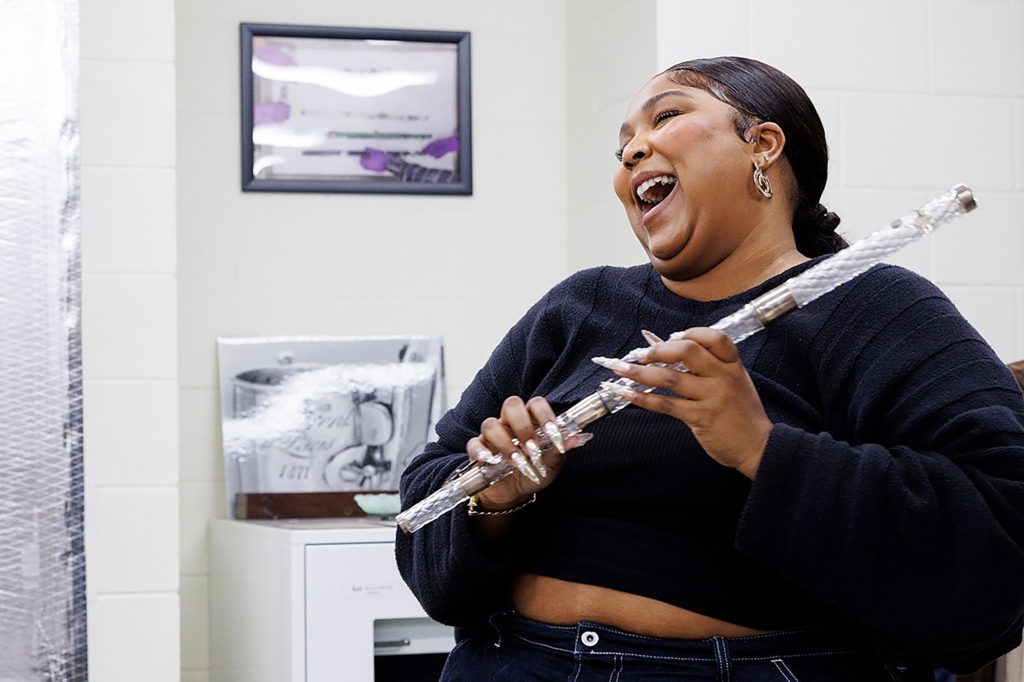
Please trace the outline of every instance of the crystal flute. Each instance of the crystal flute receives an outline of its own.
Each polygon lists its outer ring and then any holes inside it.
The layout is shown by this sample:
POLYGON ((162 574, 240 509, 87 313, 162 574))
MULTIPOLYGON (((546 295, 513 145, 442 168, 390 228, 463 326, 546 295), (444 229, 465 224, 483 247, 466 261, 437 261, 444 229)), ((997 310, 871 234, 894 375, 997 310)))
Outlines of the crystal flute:
MULTIPOLYGON (((795 309, 806 305, 877 264, 888 255, 932 232, 939 226, 974 209, 976 205, 973 193, 966 185, 959 184, 920 207, 772 289, 711 326, 726 333, 735 344, 763 329, 770 322, 795 309)), ((405 532, 415 532, 516 470, 511 464, 504 460, 496 464, 471 463, 461 468, 436 492, 396 516, 398 526, 405 532)), ((574 405, 557 417, 556 423, 563 441, 588 436, 582 431, 596 420, 619 411, 630 403, 619 396, 616 387, 627 387, 647 392, 653 389, 621 376, 574 405)), ((543 452, 556 447, 544 430, 536 431, 535 440, 543 452)), ((679 339, 684 331, 672 333, 669 339, 679 339)), ((672 368, 687 371, 680 363, 672 368)), ((623 359, 632 359, 632 352, 623 359)))

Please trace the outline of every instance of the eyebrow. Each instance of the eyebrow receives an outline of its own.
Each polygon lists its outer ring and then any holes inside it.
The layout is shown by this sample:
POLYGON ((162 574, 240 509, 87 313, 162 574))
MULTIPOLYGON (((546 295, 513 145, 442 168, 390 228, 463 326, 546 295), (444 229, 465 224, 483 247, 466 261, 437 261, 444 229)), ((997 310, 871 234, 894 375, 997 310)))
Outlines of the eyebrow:
MULTIPOLYGON (((653 96, 646 101, 641 107, 641 113, 647 113, 652 109, 663 99, 668 97, 677 96, 692 100, 697 99, 691 94, 682 90, 668 90, 653 96)), ((620 126, 619 137, 628 132, 629 128, 628 123, 624 123, 620 126)))

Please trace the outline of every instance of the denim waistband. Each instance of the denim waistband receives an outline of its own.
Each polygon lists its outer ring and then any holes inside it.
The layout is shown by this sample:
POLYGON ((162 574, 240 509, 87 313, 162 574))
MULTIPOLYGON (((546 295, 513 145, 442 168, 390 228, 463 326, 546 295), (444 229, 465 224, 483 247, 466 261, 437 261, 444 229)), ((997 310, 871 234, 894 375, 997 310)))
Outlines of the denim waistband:
POLYGON ((871 649, 864 642, 845 629, 829 626, 803 628, 743 637, 715 637, 697 640, 666 639, 635 634, 599 623, 585 622, 564 626, 547 624, 522 617, 512 611, 494 614, 489 622, 498 632, 498 647, 504 638, 512 637, 535 646, 584 657, 608 657, 705 662, 728 660, 737 661, 770 660, 781 657, 824 656, 859 652, 871 649))

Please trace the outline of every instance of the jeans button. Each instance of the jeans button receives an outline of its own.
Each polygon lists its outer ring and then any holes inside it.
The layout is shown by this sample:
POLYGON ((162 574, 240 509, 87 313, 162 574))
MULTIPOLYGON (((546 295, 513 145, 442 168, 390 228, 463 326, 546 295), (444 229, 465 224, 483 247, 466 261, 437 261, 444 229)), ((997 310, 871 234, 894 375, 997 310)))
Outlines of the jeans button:
POLYGON ((596 645, 599 641, 599 637, 597 633, 593 631, 587 631, 581 634, 581 640, 584 645, 588 647, 592 647, 596 645))

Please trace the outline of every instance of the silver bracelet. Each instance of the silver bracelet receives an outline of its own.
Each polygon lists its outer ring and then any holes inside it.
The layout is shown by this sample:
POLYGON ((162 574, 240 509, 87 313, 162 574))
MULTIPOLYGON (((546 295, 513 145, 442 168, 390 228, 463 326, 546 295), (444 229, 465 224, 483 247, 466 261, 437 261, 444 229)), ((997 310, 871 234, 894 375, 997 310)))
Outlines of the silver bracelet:
POLYGON ((499 511, 487 511, 479 509, 479 504, 478 495, 474 495, 469 499, 467 510, 469 516, 502 516, 512 514, 522 509, 528 505, 536 501, 537 496, 535 492, 529 499, 514 507, 499 511))

